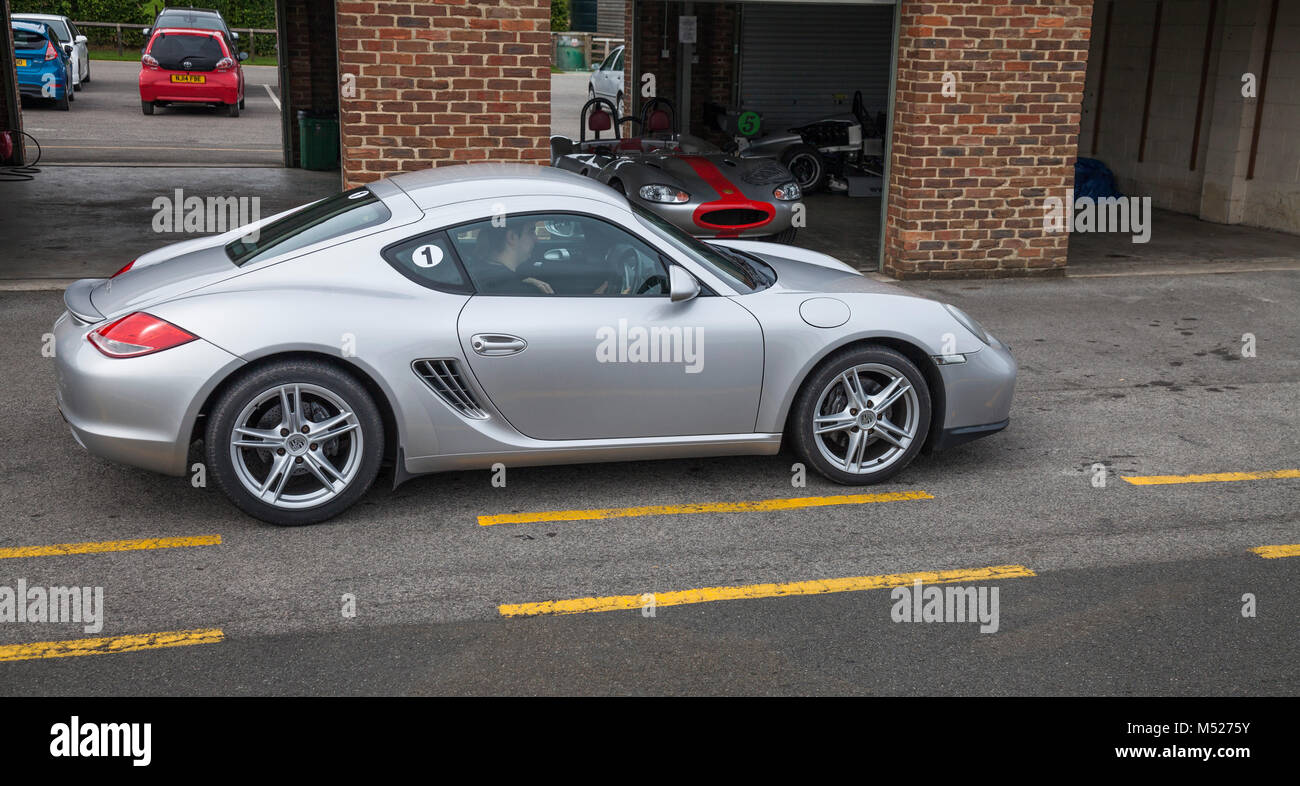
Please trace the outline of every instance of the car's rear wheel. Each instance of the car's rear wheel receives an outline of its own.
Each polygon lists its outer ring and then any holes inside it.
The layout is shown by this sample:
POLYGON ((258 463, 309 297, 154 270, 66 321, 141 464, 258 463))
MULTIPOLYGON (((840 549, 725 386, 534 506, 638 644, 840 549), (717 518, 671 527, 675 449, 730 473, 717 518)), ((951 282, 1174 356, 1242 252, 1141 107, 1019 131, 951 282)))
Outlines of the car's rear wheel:
POLYGON ((379 471, 384 445, 383 424, 377 406, 363 385, 344 371, 321 361, 299 360, 270 364, 240 379, 221 395, 210 415, 205 438, 205 458, 217 485, 237 507, 256 518, 278 525, 315 524, 335 516, 354 504, 370 487, 379 471))
POLYGON ((821 474, 834 482, 849 485, 865 485, 881 482, 898 473, 913 460, 925 441, 931 419, 931 398, 922 373, 907 357, 892 349, 877 345, 865 345, 843 349, 823 363, 806 381, 795 402, 789 428, 795 452, 821 474))
POLYGON ((240 102, 236 102, 227 105, 228 115, 233 118, 234 117, 239 117, 240 111, 240 102))
POLYGON ((141 105, 142 113, 145 115, 153 115, 155 108, 155 103, 141 100, 141 105))
POLYGON ((786 149, 781 156, 781 162, 791 171, 802 191, 806 193, 812 193, 822 188, 826 179, 826 168, 824 159, 819 151, 813 146, 806 144, 796 144, 786 149))
POLYGON ((63 96, 55 100, 56 108, 61 111, 69 111, 70 109, 71 96, 72 90, 65 87, 63 96))

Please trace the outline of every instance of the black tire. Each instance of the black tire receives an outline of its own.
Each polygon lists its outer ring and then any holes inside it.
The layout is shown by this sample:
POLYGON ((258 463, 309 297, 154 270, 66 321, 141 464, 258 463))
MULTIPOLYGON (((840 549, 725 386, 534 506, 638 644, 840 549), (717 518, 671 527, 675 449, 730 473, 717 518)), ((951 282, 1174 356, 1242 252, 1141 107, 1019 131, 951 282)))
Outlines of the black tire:
POLYGON ((282 526, 295 526, 319 523, 338 515, 353 505, 369 489, 378 473, 384 453, 384 427, 377 405, 365 387, 352 375, 324 361, 303 359, 276 362, 254 369, 239 378, 222 393, 209 414, 204 447, 204 459, 217 487, 242 511, 263 521, 282 526), (231 441, 236 419, 247 405, 271 389, 288 384, 314 385, 324 389, 343 400, 356 416, 361 438, 357 469, 347 486, 325 501, 313 507, 290 509, 274 506, 254 496, 240 481, 231 452, 231 441))
POLYGON ((233 118, 239 117, 240 113, 240 102, 236 102, 227 105, 228 115, 233 118))
POLYGON ((83 83, 79 82, 78 83, 74 85, 74 92, 78 92, 82 90, 82 84, 83 83))
POLYGON ((142 99, 141 104, 142 113, 145 115, 153 115, 155 110, 155 105, 153 102, 143 101, 142 99))
MULTIPOLYGON (((805 381, 792 407, 787 427, 787 437, 797 455, 820 474, 833 482, 845 485, 870 485, 888 480, 907 466, 921 450, 928 433, 931 417, 931 398, 923 375, 913 362, 897 351, 880 345, 869 344, 848 347, 833 354, 815 369, 805 381), (916 393, 917 419, 915 435, 910 443, 880 470, 852 473, 833 465, 820 450, 813 432, 813 420, 820 396, 844 372, 864 364, 877 364, 888 367, 904 377, 916 393)), ((872 444, 887 451, 893 449, 877 438, 872 444)))
POLYGON ((241 110, 245 109, 245 98, 240 98, 239 102, 238 103, 239 109, 241 110))
POLYGON ((788 148, 782 153, 781 161, 794 175, 803 193, 813 193, 819 190, 824 186, 827 175, 827 170, 825 160, 816 148, 807 144, 796 144, 788 148))
POLYGON ((83 79, 83 83, 87 84, 91 82, 91 73, 89 65, 87 67, 87 73, 83 79))
POLYGON ((763 239, 767 241, 776 243, 789 244, 793 243, 797 233, 797 227, 790 227, 780 232, 763 239))
POLYGON ((63 97, 59 99, 55 99, 55 105, 58 110, 63 111, 70 111, 71 95, 71 89, 65 88, 63 97))

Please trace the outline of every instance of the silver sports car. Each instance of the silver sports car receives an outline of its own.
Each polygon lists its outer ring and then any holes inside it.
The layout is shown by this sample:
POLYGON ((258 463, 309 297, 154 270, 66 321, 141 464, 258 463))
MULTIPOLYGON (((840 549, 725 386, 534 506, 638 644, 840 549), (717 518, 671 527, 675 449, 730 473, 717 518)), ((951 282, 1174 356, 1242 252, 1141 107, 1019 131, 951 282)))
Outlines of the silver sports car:
POLYGON ((802 193, 794 175, 782 164, 770 158, 742 158, 726 153, 704 139, 674 132, 675 118, 671 104, 660 97, 647 102, 639 119, 626 117, 613 121, 615 106, 606 99, 594 98, 585 104, 580 115, 580 139, 553 136, 550 141, 552 166, 596 179, 693 236, 711 238, 744 238, 791 242, 795 237, 794 215, 802 193), (619 129, 625 121, 640 125, 641 136, 621 137, 619 129))
POLYGON ((316 523, 346 510, 370 487, 384 463, 392 464, 395 484, 422 473, 533 465, 742 454, 775 455, 784 441, 809 465, 839 484, 875 484, 902 470, 924 448, 942 448, 996 431, 1007 425, 1017 365, 1006 347, 962 311, 866 278, 834 258, 788 246, 740 240, 703 243, 595 181, 555 169, 521 165, 467 165, 401 175, 351 190, 222 235, 193 239, 145 254, 109 279, 82 279, 65 290, 66 312, 55 322, 58 406, 79 443, 96 455, 155 471, 183 476, 198 459, 234 505, 276 525, 316 523))

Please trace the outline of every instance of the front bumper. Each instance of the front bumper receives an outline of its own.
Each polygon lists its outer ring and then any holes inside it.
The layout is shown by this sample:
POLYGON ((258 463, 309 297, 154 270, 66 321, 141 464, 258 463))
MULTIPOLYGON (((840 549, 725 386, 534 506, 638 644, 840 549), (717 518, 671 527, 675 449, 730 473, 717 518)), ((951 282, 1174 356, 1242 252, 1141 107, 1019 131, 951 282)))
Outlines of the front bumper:
POLYGON ((65 312, 54 324, 57 407, 80 445, 99 457, 170 475, 184 475, 191 434, 198 411, 217 383, 245 361, 201 339, 165 351, 136 358, 116 359, 105 357, 85 337, 95 325, 88 324, 65 312))
POLYGON ((696 214, 702 203, 695 200, 679 204, 656 203, 642 199, 637 195, 629 194, 629 199, 662 217, 683 231, 696 237, 707 238, 736 238, 759 239, 778 234, 790 228, 792 224, 794 205, 799 203, 774 200, 770 203, 775 210, 771 219, 760 226, 735 230, 722 229, 703 225, 697 222, 696 214))
POLYGON ((933 436, 929 448, 942 449, 955 446, 999 431, 1008 425, 1018 366, 1008 347, 996 338, 990 337, 992 344, 968 355, 965 363, 939 365, 939 371, 943 380, 945 397, 942 429, 933 436))

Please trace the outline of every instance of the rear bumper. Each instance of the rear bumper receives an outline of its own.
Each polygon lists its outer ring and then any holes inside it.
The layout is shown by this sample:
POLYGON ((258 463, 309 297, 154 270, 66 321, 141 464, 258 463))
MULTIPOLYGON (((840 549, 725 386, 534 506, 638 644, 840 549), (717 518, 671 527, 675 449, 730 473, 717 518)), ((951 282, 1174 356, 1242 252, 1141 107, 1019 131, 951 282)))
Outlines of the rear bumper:
POLYGON ((240 100, 239 78, 236 72, 203 72, 202 76, 207 80, 202 84, 180 83, 171 82, 170 76, 179 72, 142 68, 139 77, 139 89, 141 100, 145 102, 207 103, 233 104, 240 100))
POLYGON ((114 359, 102 355, 84 336, 94 327, 65 312, 55 324, 56 404, 78 443, 96 456, 171 475, 185 475, 191 433, 200 408, 217 383, 244 361, 201 339, 159 353, 136 358, 114 359))
POLYGON ((34 76, 20 73, 18 80, 18 87, 21 96, 39 99, 58 99, 62 98, 68 86, 62 74, 56 75, 55 79, 47 83, 42 81, 43 74, 38 74, 34 76), (45 94, 45 84, 53 85, 53 94, 45 94))

